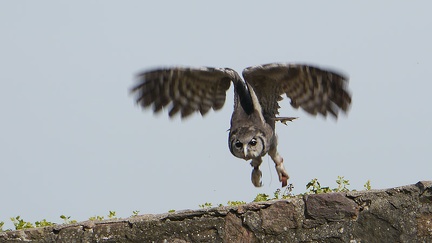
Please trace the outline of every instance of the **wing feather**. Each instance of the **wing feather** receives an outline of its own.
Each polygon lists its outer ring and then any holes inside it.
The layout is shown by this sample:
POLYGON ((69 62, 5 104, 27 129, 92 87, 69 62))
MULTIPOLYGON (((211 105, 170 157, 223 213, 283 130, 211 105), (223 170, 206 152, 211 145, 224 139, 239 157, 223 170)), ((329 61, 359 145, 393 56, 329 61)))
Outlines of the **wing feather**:
POLYGON ((136 95, 136 102, 140 105, 145 108, 152 106, 154 112, 159 112, 164 108, 170 105, 169 112, 169 116, 171 117, 180 112, 182 118, 188 116, 198 110, 203 116, 212 108, 215 110, 221 109, 225 103, 226 93, 230 86, 230 82, 239 75, 234 70, 219 68, 194 68, 172 67, 174 68, 157 69, 148 71, 141 73, 137 76, 137 84, 131 89, 131 93, 136 95))
POLYGON ((348 78, 341 74, 334 72, 307 65, 287 64, 280 64, 277 63, 250 67, 243 70, 243 76, 246 82, 252 86, 260 101, 266 119, 274 118, 278 113, 278 101, 282 100, 283 93, 290 98, 292 107, 296 108, 300 107, 310 114, 315 115, 320 114, 327 117, 328 113, 337 118, 339 111, 347 112, 351 103, 351 95, 347 88, 348 82, 348 78))

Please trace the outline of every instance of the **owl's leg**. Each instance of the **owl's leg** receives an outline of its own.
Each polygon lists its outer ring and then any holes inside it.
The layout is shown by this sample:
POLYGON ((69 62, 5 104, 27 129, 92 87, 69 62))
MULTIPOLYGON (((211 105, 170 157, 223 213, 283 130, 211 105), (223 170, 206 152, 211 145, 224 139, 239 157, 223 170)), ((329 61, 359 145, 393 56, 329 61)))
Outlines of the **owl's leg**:
POLYGON ((275 164, 276 170, 278 174, 279 178, 279 181, 282 182, 282 187, 288 186, 287 185, 287 181, 289 178, 289 176, 287 172, 284 167, 283 163, 283 159, 279 154, 277 150, 277 145, 272 145, 268 153, 274 162, 275 164))
POLYGON ((260 157, 252 159, 251 163, 250 163, 252 167, 254 167, 252 172, 251 177, 252 182, 255 187, 260 187, 262 186, 262 182, 261 180, 262 176, 262 172, 260 171, 259 166, 260 166, 262 162, 262 158, 260 157))

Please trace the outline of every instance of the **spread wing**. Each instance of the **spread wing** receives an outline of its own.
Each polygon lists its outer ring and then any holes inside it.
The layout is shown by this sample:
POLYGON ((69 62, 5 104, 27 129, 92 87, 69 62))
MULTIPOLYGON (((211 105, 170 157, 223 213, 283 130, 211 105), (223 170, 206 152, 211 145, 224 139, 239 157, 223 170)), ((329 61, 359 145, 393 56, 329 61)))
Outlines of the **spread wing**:
POLYGON ((230 69, 202 68, 190 68, 174 67, 176 68, 159 69, 143 72, 137 76, 137 84, 131 89, 131 93, 136 95, 136 102, 143 107, 153 106, 154 112, 159 112, 161 109, 170 105, 169 117, 171 117, 180 112, 182 118, 186 117, 198 110, 203 116, 212 108, 215 110, 222 108, 226 98, 226 91, 229 89, 231 80, 239 76, 236 72, 230 69))
POLYGON ((319 113, 326 117, 328 113, 337 118, 339 110, 347 112, 351 103, 351 95, 347 89, 348 81, 347 77, 341 74, 306 65, 286 64, 269 64, 246 68, 243 72, 243 76, 245 80, 255 91, 262 107, 265 119, 273 119, 278 113, 278 101, 282 100, 282 95, 284 94, 291 99, 291 105, 295 108, 301 107, 310 114, 315 115, 319 113))

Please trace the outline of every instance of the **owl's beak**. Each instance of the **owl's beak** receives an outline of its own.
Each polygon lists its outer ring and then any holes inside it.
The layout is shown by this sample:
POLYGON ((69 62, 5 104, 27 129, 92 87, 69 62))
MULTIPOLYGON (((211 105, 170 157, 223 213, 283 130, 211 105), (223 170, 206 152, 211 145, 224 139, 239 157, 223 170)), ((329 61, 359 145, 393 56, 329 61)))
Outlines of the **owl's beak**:
POLYGON ((243 146, 244 158, 247 158, 247 146, 245 145, 243 146))

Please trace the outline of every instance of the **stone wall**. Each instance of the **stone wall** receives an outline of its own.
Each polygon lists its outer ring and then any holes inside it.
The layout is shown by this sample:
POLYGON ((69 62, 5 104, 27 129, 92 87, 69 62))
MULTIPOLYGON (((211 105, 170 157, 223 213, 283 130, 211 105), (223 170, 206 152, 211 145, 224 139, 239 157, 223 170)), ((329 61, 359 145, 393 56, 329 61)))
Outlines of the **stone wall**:
POLYGON ((0 233, 0 242, 160 242, 320 242, 432 242, 432 181, 423 181, 413 185, 383 190, 362 191, 343 193, 332 193, 300 196, 284 200, 276 200, 258 203, 252 203, 236 207, 221 207, 156 215, 145 215, 132 217, 124 219, 101 221, 87 221, 75 224, 57 226, 5 232, 0 233))

